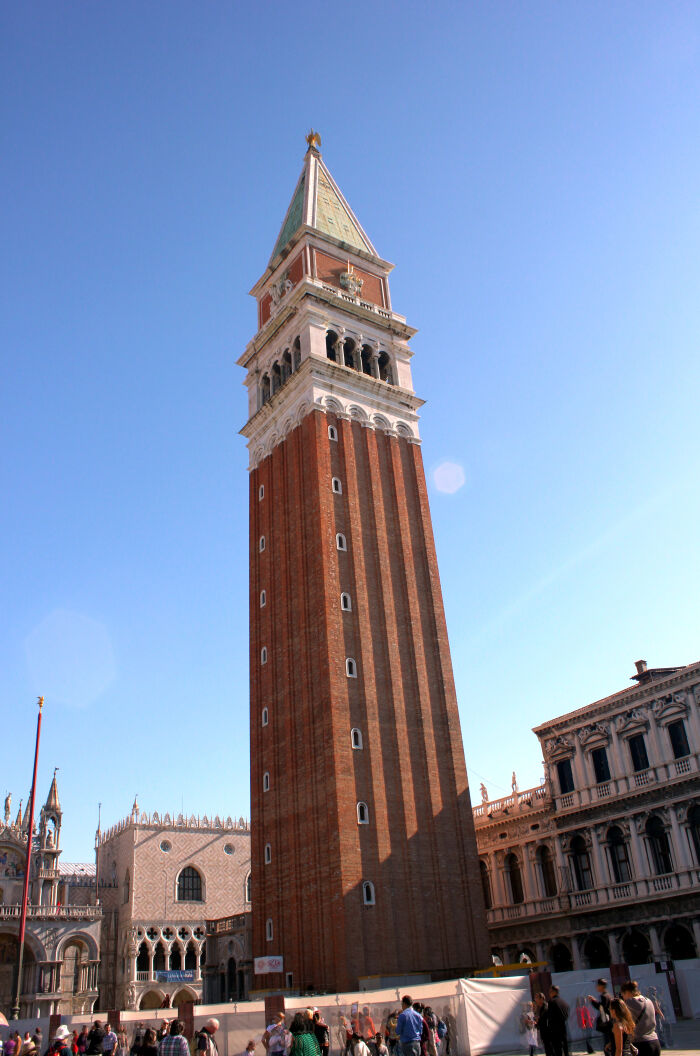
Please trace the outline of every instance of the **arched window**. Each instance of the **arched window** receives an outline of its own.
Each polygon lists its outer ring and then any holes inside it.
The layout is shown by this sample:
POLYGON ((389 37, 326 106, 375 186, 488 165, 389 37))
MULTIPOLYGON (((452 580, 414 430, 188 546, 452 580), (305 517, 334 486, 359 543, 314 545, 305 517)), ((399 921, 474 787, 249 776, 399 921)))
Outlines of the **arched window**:
POLYGON ((576 835, 571 842, 571 851, 573 870, 576 886, 579 891, 590 890, 594 885, 590 859, 584 838, 580 835, 576 835))
POLYGON ((361 801, 357 803, 357 818, 358 824, 369 824, 369 811, 366 803, 361 801))
POLYGON ((130 894, 130 873, 127 868, 125 875, 124 882, 123 899, 123 903, 126 904, 129 902, 130 894))
POLYGON ((343 345, 343 359, 345 365, 355 369, 359 369, 357 360, 359 360, 359 349, 355 340, 349 337, 347 337, 343 345))
POLYGON ((346 673, 348 678, 357 678, 357 671, 356 664, 355 660, 351 658, 346 658, 346 673))
POLYGON ((332 481, 332 489, 335 494, 342 494, 342 484, 339 478, 333 476, 332 481))
POLYGON ((244 884, 244 898, 246 903, 251 903, 252 899, 252 882, 251 873, 249 872, 246 877, 244 884))
POLYGON ((159 941, 156 946, 154 952, 153 966, 155 971, 162 971, 166 970, 166 949, 162 941, 159 941))
POLYGON ((341 533, 336 534, 336 546, 339 551, 347 551, 347 544, 345 536, 341 533))
POLYGON ((332 425, 328 425, 328 434, 329 440, 334 441, 338 441, 338 435, 336 427, 332 425))
POLYGON ((300 338, 296 337, 293 344, 292 351, 292 364, 293 370, 298 370, 301 362, 301 355, 300 338))
POLYGON ((263 727, 267 726, 269 721, 269 715, 268 708, 264 707, 262 710, 262 716, 261 723, 263 727))
POLYGON ((182 970, 184 966, 183 963, 183 950, 179 943, 176 943, 171 946, 169 958, 169 970, 182 970))
POLYGON ((663 875, 673 872, 673 865, 668 837, 660 817, 653 816, 648 819, 645 827, 649 848, 650 857, 653 870, 656 875, 663 875))
POLYGON ((695 856, 696 864, 700 866, 700 806, 695 804, 688 810, 688 833, 690 842, 695 856))
POLYGON ((380 380, 384 381, 391 385, 394 385, 394 377, 390 358, 386 352, 381 352, 378 359, 379 373, 380 380))
POLYGON ((270 788, 270 777, 269 772, 264 772, 263 777, 263 792, 267 792, 270 788))
POLYGON ((373 883, 370 881, 364 881, 362 885, 363 897, 363 904, 366 906, 371 906, 375 904, 375 891, 373 883))
POLYGON ((523 903, 524 897, 519 859, 516 854, 511 853, 506 856, 505 862, 506 872, 508 876, 512 904, 518 904, 523 903))
POLYGON ((177 882, 177 901, 184 902, 203 902, 202 878, 197 869, 192 866, 186 866, 179 874, 177 882))
POLYGON ((337 362, 336 345, 339 336, 334 331, 329 330, 326 335, 326 352, 327 358, 334 362, 337 362))
POLYGON ((138 951, 136 965, 137 972, 148 972, 150 965, 150 959, 148 947, 145 942, 141 942, 138 951))
POLYGON ((626 883, 631 880, 631 869, 627 845, 622 830, 617 826, 612 826, 607 833, 608 852, 613 883, 626 883))
POLYGON ((544 845, 538 848, 536 855, 536 859, 540 877, 541 886, 544 897, 554 897, 557 893, 557 886, 556 877, 553 860, 549 848, 544 845))
POLYGON ((261 665, 265 665, 267 663, 268 657, 267 647, 263 646, 261 650, 260 659, 261 665))
POLYGON ((272 918, 268 918, 266 922, 266 939, 268 942, 273 941, 273 923, 272 918))
MULTIPOLYGON (((185 970, 195 970, 197 965, 197 953, 194 941, 190 939, 187 945, 185 953, 185 970)), ((202 963, 204 959, 202 958, 202 963)))
POLYGON ((260 395, 260 402, 262 406, 269 401, 271 393, 270 379, 268 374, 264 374, 261 380, 260 395))
POLYGON ((363 747, 362 734, 359 728, 353 728, 351 731, 351 743, 353 749, 362 749, 363 747))
POLYGON ((261 608, 266 606, 266 591, 263 589, 260 593, 260 606, 261 608))
POLYGON ((341 593, 341 609, 344 611, 352 611, 352 604, 350 595, 347 593, 341 593))
POLYGON ((265 536, 261 534, 259 541, 259 552, 263 552, 264 551, 266 547, 266 543, 265 536))
POLYGON ((276 361, 273 365, 270 373, 271 375, 271 394, 274 395, 280 388, 282 384, 282 373, 280 363, 276 361))
POLYGON ((272 855, 271 852, 271 846, 268 842, 264 848, 264 864, 270 864, 272 855))
POLYGON ((259 501, 263 499, 264 497, 264 486, 262 483, 259 487, 258 492, 258 497, 259 501))
POLYGON ((492 909, 492 898, 489 872, 486 863, 482 860, 479 861, 483 897, 486 909, 492 909))

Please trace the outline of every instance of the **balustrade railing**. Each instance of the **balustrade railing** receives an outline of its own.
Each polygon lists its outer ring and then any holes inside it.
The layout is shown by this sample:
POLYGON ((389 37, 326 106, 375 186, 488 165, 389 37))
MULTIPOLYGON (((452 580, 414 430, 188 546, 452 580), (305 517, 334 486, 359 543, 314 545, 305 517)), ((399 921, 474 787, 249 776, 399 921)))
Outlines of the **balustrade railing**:
MULTIPOLYGON (((91 919, 101 917, 102 912, 99 906, 93 906, 29 905, 27 909, 27 917, 33 919, 91 919)), ((21 918, 21 905, 0 905, 0 919, 21 918)))

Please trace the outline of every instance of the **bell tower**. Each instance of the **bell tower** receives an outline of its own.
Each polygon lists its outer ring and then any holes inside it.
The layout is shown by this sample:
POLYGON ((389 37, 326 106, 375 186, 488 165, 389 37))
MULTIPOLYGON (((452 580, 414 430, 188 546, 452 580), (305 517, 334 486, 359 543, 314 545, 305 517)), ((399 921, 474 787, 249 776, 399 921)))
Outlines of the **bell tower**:
POLYGON ((255 980, 258 990, 311 988, 332 991, 355 989, 364 976, 384 981, 449 978, 486 965, 490 958, 464 754, 420 446, 418 411, 422 404, 412 388, 410 339, 416 331, 392 307, 389 286, 390 264, 380 257, 323 162, 318 134, 311 132, 302 170, 266 271, 251 291, 258 304, 258 331, 237 363, 245 369, 249 416, 242 430, 250 452, 250 639, 253 956, 269 959, 255 980))

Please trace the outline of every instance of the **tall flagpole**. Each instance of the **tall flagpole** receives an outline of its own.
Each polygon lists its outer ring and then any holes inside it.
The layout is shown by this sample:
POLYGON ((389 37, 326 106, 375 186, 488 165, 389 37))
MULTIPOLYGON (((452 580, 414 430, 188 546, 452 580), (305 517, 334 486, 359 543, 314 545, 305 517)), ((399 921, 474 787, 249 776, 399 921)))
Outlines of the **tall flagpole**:
POLYGON ((11 1020, 18 1020, 20 1016, 20 1008, 27 908, 29 881, 31 865, 34 810, 39 748, 43 704, 44 700, 43 696, 38 698, 38 713, 35 752, 33 774, 29 806, 29 817, 27 833, 27 853, 25 869, 21 910, 15 998, 11 1013, 11 1020))

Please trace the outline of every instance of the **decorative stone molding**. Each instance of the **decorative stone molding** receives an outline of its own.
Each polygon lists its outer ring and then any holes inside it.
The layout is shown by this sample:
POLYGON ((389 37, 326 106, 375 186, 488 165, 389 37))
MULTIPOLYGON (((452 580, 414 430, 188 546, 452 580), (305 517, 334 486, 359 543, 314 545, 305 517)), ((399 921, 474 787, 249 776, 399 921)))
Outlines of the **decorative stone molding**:
POLYGON ((649 730, 649 722, 647 706, 640 706, 631 709, 621 715, 618 716, 616 724, 618 733, 627 736, 632 735, 637 732, 643 732, 649 730))
POLYGON ((544 748, 546 756, 554 762, 562 760, 573 755, 575 750, 573 742, 567 737, 563 735, 560 735, 545 741, 544 748))
POLYGON ((589 751, 597 747, 607 746, 610 740, 610 727, 608 722, 599 721, 582 727, 576 730, 575 734, 582 748, 589 751))
POLYGON ((689 693, 682 692, 667 695, 654 701, 652 705, 653 714, 657 721, 662 725, 666 725, 675 720, 686 718, 689 712, 689 706, 688 701, 689 693))

